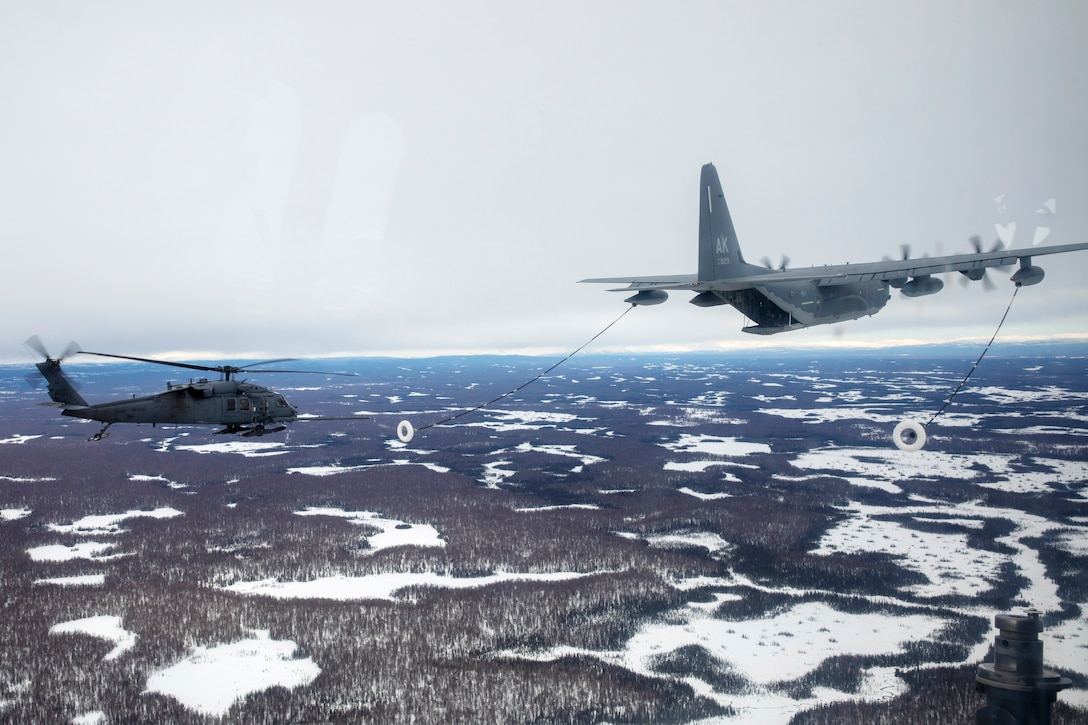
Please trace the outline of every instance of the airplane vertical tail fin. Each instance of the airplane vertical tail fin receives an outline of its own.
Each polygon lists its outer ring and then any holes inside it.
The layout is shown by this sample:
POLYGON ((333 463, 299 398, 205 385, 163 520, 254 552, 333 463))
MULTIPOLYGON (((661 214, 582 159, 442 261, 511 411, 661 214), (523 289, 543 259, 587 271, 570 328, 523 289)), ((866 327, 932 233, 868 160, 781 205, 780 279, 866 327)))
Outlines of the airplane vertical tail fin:
POLYGON ((740 250, 736 234, 717 173, 713 164, 705 164, 701 170, 700 193, 699 246, 698 281, 707 281, 742 276, 746 265, 740 250))

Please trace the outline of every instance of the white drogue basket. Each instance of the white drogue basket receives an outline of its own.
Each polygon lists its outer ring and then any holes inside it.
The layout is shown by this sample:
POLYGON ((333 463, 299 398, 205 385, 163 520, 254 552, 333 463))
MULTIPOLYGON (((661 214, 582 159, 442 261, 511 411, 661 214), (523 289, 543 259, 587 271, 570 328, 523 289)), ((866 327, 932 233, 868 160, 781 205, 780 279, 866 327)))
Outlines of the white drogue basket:
POLYGON ((893 432, 893 440, 895 444, 900 450, 907 451, 917 451, 923 448, 927 438, 924 427, 916 421, 910 420, 904 420, 897 425, 893 432))

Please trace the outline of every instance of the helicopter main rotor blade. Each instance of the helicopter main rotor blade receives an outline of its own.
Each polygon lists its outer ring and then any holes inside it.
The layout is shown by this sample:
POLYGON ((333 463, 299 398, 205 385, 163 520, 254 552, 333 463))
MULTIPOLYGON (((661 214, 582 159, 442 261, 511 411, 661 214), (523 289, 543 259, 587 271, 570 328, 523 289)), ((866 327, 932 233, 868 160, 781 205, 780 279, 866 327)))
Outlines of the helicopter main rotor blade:
POLYGON ((102 353, 83 350, 82 354, 144 362, 204 371, 221 371, 221 367, 217 367, 161 360, 141 357, 102 353))
POLYGON ((245 370, 251 367, 255 366, 271 364, 275 363, 293 361, 298 360, 295 358, 282 358, 278 359, 268 360, 250 363, 238 367, 230 366, 223 366, 226 367, 230 367, 237 371, 245 370))
POLYGON ((349 373, 325 371, 307 370, 269 369, 259 370, 249 369, 249 366, 230 369, 236 373, 243 373, 247 374, 254 373, 296 373, 307 374, 330 375, 357 377, 358 373, 349 373))
POLYGON ((269 369, 250 369, 256 366, 295 360, 295 358, 285 358, 256 362, 241 366, 224 365, 212 366, 187 363, 132 356, 85 351, 80 350, 82 354, 151 363, 201 371, 217 372, 229 376, 239 373, 294 373, 317 374, 348 376, 358 376, 353 373, 345 373, 304 370, 269 369))

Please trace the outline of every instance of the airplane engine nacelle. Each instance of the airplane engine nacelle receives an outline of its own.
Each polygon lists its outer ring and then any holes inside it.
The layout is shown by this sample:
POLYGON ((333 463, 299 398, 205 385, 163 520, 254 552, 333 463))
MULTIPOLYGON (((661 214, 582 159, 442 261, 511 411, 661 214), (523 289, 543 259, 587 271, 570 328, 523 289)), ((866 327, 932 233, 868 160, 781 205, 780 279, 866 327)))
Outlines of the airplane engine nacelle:
POLYGON ((660 304, 664 302, 668 299, 668 293, 662 290, 642 290, 624 301, 636 306, 640 305, 645 306, 660 304))
POLYGON ((904 295, 910 297, 918 297, 937 293, 943 289, 943 282, 939 279, 927 275, 916 277, 902 286, 901 290, 904 295))
POLYGON ((1038 266, 1028 266, 1019 268, 1010 279, 1018 286, 1029 286, 1041 282, 1045 275, 1044 270, 1038 266))

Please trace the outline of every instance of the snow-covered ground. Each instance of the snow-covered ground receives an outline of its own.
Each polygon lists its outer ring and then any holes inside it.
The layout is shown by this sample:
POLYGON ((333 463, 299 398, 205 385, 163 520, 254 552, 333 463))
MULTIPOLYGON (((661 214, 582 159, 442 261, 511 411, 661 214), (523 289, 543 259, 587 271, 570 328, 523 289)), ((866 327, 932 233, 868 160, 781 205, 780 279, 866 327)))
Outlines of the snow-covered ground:
POLYGON ((18 508, 8 508, 0 509, 0 521, 12 521, 27 517, 32 513, 31 509, 24 507, 18 508))
MULTIPOLYGON (((814 687, 813 696, 797 701, 776 690, 776 684, 810 674, 831 656, 898 654, 906 643, 933 637, 958 613, 989 616, 969 603, 957 608, 933 603, 940 596, 976 597, 992 589, 1002 567, 1011 563, 1026 582, 1017 601, 1054 617, 1067 610, 1033 543, 1040 538, 1078 557, 1088 556, 1088 517, 1067 517, 1058 522, 981 500, 939 501, 915 496, 893 506, 853 501, 837 506, 841 519, 818 539, 808 555, 883 553, 925 579, 891 597, 862 597, 883 611, 852 614, 835 609, 836 592, 808 592, 737 576, 700 577, 671 583, 680 591, 703 590, 698 599, 643 623, 617 650, 591 651, 565 647, 501 652, 500 657, 546 660, 577 653, 651 675, 655 658, 687 645, 699 645, 751 684, 743 693, 716 692, 709 683, 691 677, 685 680, 699 693, 738 710, 739 716, 719 719, 722 724, 786 723, 797 711, 816 704, 851 699, 880 700, 896 696, 905 686, 891 668, 871 667, 857 693, 814 687), (742 622, 714 617, 716 607, 752 588, 799 600, 771 614, 742 622), (993 543, 1012 554, 972 546, 972 538, 991 521, 1011 522, 1011 531, 993 543), (818 595, 826 601, 800 601, 818 595)), ((929 481, 948 480, 1013 494, 1047 494, 1061 489, 1069 496, 1088 497, 1088 462, 1005 453, 948 454, 935 445, 911 454, 896 449, 888 445, 827 445, 789 456, 802 481, 833 475, 865 490, 861 501, 886 501, 871 489, 898 496, 929 481)), ((232 643, 208 643, 149 677, 146 691, 160 692, 205 715, 221 718, 244 695, 278 685, 289 688, 308 684, 321 673, 317 662, 295 656, 295 642, 271 640, 267 632, 255 632, 252 638, 232 643)), ((664 470, 695 475, 714 469, 715 481, 742 484, 746 457, 773 454, 769 443, 695 432, 693 427, 741 425, 746 421, 725 415, 741 393, 711 389, 656 405, 569 395, 566 403, 628 409, 639 415, 665 458, 664 470)), ((903 409, 941 398, 954 374, 933 382, 920 375, 911 391, 874 397, 865 379, 770 374, 739 378, 763 390, 744 398, 764 403, 759 413, 814 425, 852 419, 889 427, 903 418, 903 409), (806 398, 791 386, 801 380, 817 406, 787 407, 806 398)), ((494 572, 485 576, 455 577, 432 572, 393 571, 361 576, 331 576, 307 581, 245 580, 222 588, 243 596, 350 601, 383 600, 410 602, 408 588, 452 589, 490 586, 509 581, 561 582, 598 572, 494 572)), ((518 472, 519 456, 530 455, 570 459, 572 475, 606 462, 582 436, 577 445, 549 442, 537 432, 549 430, 601 435, 606 428, 591 416, 543 411, 489 411, 457 425, 487 434, 527 432, 525 441, 507 439, 469 474, 493 488, 518 472)), ((183 515, 178 509, 163 507, 88 516, 42 527, 65 542, 26 549, 33 562, 89 561, 90 572, 123 553, 124 520, 136 517, 163 519, 183 515)), ((430 524, 401 521, 373 511, 310 507, 293 512, 302 517, 334 516, 378 532, 364 537, 371 553, 392 547, 445 547, 445 535, 430 524)), ((1043 634, 1046 664, 1088 675, 1088 603, 1080 603, 1082 616, 1048 625, 1043 634)), ((286 469, 290 473, 318 477, 389 466, 420 465, 442 474, 451 470, 425 460, 438 451, 411 448, 393 441, 385 454, 355 465, 315 463, 286 469)), ((182 435, 152 442, 162 451, 276 457, 301 449, 282 440, 196 443, 182 435)), ((696 526, 646 535, 615 531, 616 536, 641 539, 656 548, 698 548, 726 562, 734 544, 696 526)), ((1049 385, 1023 391, 990 385, 963 391, 995 407, 1088 400, 1088 395, 1049 385)), ((52 634, 83 633, 114 644, 106 659, 122 658, 137 641, 114 613, 54 624, 52 634)), ((1032 425, 999 434, 1088 436, 1083 429, 1062 427, 1063 418, 1083 421, 1087 416, 1054 412, 1052 425, 1036 425, 1048 412, 1032 411, 1032 425)), ((85 587, 92 597, 108 576, 102 572, 33 580, 40 586, 85 587)), ((563 508, 591 518, 601 508, 596 502, 516 507, 526 517, 563 508)), ((698 491, 698 483, 675 488, 700 506, 728 506, 731 493, 698 491)), ((986 422, 985 413, 949 412, 941 417, 940 427, 958 429, 986 422)), ((0 512, 0 521, 15 528, 34 513, 14 496, 0 512)), ((172 490, 187 487, 163 475, 128 474, 129 481, 159 483, 172 490)), ((1088 691, 1075 689, 1061 693, 1061 701, 1088 706, 1088 691)), ((991 630, 963 662, 976 665, 994 636, 991 630)), ((80 722, 106 722, 106 714, 94 710, 75 718, 80 722)), ((51 482, 53 479, 0 475, 8 483, 51 482)), ((637 493, 634 487, 599 490, 604 495, 637 493)), ((0 444, 24 444, 38 437, 18 435, 0 444)), ((1002 410, 1002 418, 1017 418, 1019 411, 1002 410)), ((631 378, 641 386, 656 377, 631 378)))
POLYGON ((187 707, 205 715, 220 717, 226 715, 232 705, 249 693, 261 691, 274 686, 292 688, 311 683, 322 671, 311 658, 298 659, 294 657, 297 646, 294 642, 271 640, 268 631, 256 631, 251 639, 209 647, 196 647, 186 658, 149 676, 145 692, 158 692, 176 699, 187 707))
POLYGON ((342 601, 385 600, 393 601, 402 598, 397 596, 398 592, 411 587, 429 587, 451 589, 483 587, 513 581, 549 582, 575 579, 599 573, 561 572, 537 573, 499 572, 490 575, 470 577, 457 577, 431 572, 389 572, 356 577, 340 576, 325 577, 306 581, 289 581, 267 580, 236 583, 222 588, 239 594, 269 596, 281 599, 328 599, 342 601))
POLYGON ((371 526, 380 529, 380 533, 366 538, 371 553, 382 549, 398 546, 442 547, 447 544, 436 529, 428 524, 410 524, 394 519, 387 518, 377 512, 363 511, 349 511, 333 508, 311 507, 294 513, 300 516, 328 516, 347 519, 351 523, 371 526))
POLYGON ((123 533, 120 524, 129 519, 145 517, 159 519, 170 518, 183 515, 183 512, 171 507, 162 507, 154 510, 131 510, 121 514, 103 515, 90 515, 68 524, 51 524, 47 526, 48 530, 58 533, 81 535, 113 535, 123 533))
POLYGON ((1050 490, 1053 485, 1085 486, 1088 481, 1088 463, 1037 457, 1031 457, 1032 466, 1046 468, 1042 471, 1025 470, 1019 454, 989 454, 985 453, 963 454, 926 449, 914 452, 902 451, 889 447, 825 447, 800 454, 791 461, 795 467, 815 473, 838 475, 856 485, 879 487, 894 493, 902 491, 895 482, 903 480, 932 480, 943 478, 976 483, 983 486, 1019 493, 1050 490), (984 476, 992 477, 997 480, 987 480, 984 476))
POLYGON ((505 651, 496 656, 536 660, 551 660, 570 655, 590 656, 651 676, 654 658, 688 645, 700 646, 753 684, 742 693, 717 693, 709 684, 694 678, 685 679, 698 693, 737 710, 736 717, 716 718, 712 722, 735 725, 785 725, 798 710, 825 703, 861 699, 876 700, 897 695, 907 687, 890 668, 870 668, 860 692, 848 693, 826 688, 815 688, 813 697, 797 700, 770 689, 772 684, 797 679, 819 666, 826 658, 844 654, 880 654, 901 652, 903 644, 930 636, 946 623, 940 617, 919 615, 889 616, 883 613, 846 614, 817 601, 798 604, 777 616, 745 621, 726 621, 712 617, 702 605, 691 605, 671 614, 667 621, 645 624, 619 651, 595 651, 561 646, 539 651, 505 651))
POLYGON ((188 451, 203 454, 234 453, 247 457, 259 457, 283 455, 289 451, 284 442, 236 440, 214 443, 177 445, 172 445, 174 439, 162 439, 159 450, 166 452, 171 450, 188 451))
POLYGON ((116 646, 103 657, 107 661, 115 659, 134 646, 136 642, 136 635, 123 628, 121 618, 113 615, 101 615, 60 623, 50 627, 50 634, 78 633, 106 639, 116 646))
POLYGON ((103 557, 103 553, 112 549, 117 545, 115 543, 93 542, 81 542, 73 545, 55 544, 29 548, 27 552, 33 561, 41 562, 50 561, 54 562, 69 561, 77 559, 86 559, 94 561, 106 561, 117 557, 116 555, 103 557))
POLYGON ((337 464, 291 467, 285 471, 290 474, 297 474, 320 477, 335 475, 389 466, 406 465, 418 465, 439 473, 445 473, 450 471, 446 467, 423 461, 412 461, 405 459, 395 459, 393 460, 376 460, 370 463, 346 466, 337 464))
POLYGON ((691 434, 683 433, 675 440, 658 443, 663 447, 673 452, 704 454, 708 455, 734 457, 741 457, 756 453, 771 453, 771 447, 765 443, 742 441, 735 437, 724 437, 701 434, 691 434))
POLYGON ((24 444, 29 441, 43 437, 40 435, 27 435, 17 434, 5 439, 0 439, 0 445, 11 444, 24 444))

